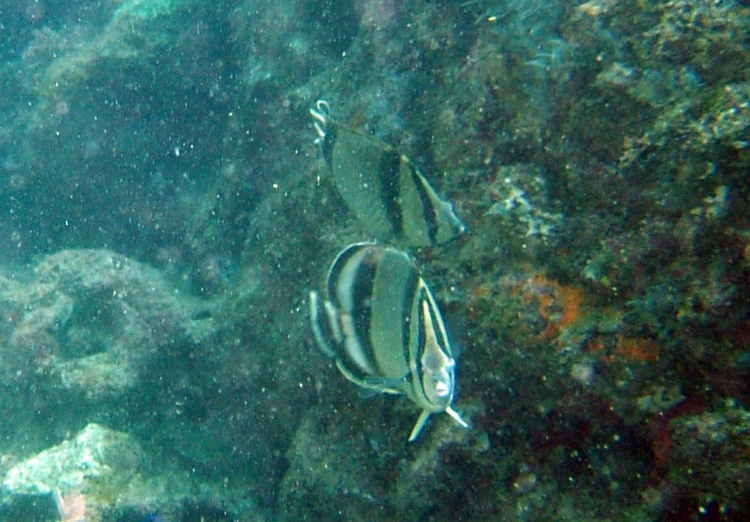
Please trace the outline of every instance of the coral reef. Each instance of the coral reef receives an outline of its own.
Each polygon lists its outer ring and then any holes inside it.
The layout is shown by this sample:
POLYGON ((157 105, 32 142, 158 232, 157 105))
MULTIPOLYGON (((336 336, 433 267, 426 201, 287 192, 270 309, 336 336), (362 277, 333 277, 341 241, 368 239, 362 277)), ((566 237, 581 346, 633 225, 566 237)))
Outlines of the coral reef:
POLYGON ((74 437, 44 451, 19 463, 8 471, 3 482, 0 497, 9 510, 13 510, 14 499, 25 495, 54 496, 62 521, 97 520, 98 516, 91 514, 114 504, 137 475, 146 471, 146 457, 139 445, 127 434, 113 431, 95 424, 90 424, 74 437))
POLYGON ((669 453, 668 467, 670 475, 675 485, 685 491, 692 491, 695 503, 707 507, 715 503, 724 512, 732 511, 745 504, 747 492, 746 485, 750 477, 750 462, 746 459, 750 448, 750 415, 745 408, 738 408, 731 400, 712 411, 680 417, 670 423, 671 438, 673 445, 669 453))
POLYGON ((125 394, 139 381, 139 372, 176 338, 184 335, 181 331, 192 312, 191 306, 170 297, 170 287, 154 269, 105 250, 67 250, 47 257, 36 267, 33 281, 28 285, 12 284, 2 292, 2 303, 14 319, 5 335, 7 341, 2 351, 4 386, 16 384, 35 378, 46 381, 45 389, 61 388, 85 394, 94 401, 125 394))
MULTIPOLYGON (((90 511, 99 513, 105 519, 126 510, 157 509, 164 514, 206 510, 235 501, 237 514, 252 506, 241 487, 229 489, 214 477, 216 466, 234 466, 239 460, 267 460, 269 445, 257 443, 241 457, 231 452, 247 446, 235 443, 235 436, 223 427, 227 405, 210 406, 203 395, 218 382, 214 374, 205 374, 205 383, 191 376, 195 364, 204 370, 222 364, 238 369, 237 360, 223 361, 215 353, 219 323, 212 319, 213 304, 184 295, 153 268, 105 250, 63 250, 41 259, 31 275, 18 272, 3 275, 0 305, 3 311, 0 394, 11 422, 3 423, 2 468, 10 491, 20 495, 60 493, 64 501, 68 492, 81 491, 89 501, 90 511), (94 444, 93 457, 102 456, 102 445, 87 433, 101 429, 92 424, 77 437, 59 448, 44 449, 51 441, 80 429, 91 419, 110 428, 127 429, 125 437, 137 437, 151 465, 139 470, 138 481, 110 462, 81 464, 75 455, 60 454, 70 448, 89 456, 88 443, 94 444), (70 483, 48 482, 66 480, 67 475, 44 479, 28 469, 40 460, 53 462, 86 476, 70 475, 70 483), (194 472, 177 481, 172 478, 183 473, 172 461, 175 455, 187 462, 194 472), (103 484, 96 482, 109 472, 117 475, 103 484), (17 463, 22 457, 39 450, 39 456, 17 463), (187 425, 194 427, 189 441, 183 436, 187 425), (104 491, 116 481, 119 492, 104 491), (17 489, 23 485, 38 488, 34 492, 17 489), (194 493, 200 483, 202 494, 194 493), (97 498, 106 493, 106 501, 97 498)), ((8 514, 27 509, 14 496, 0 502, 8 514)), ((227 392, 238 384, 224 382, 227 392)), ((235 399, 246 403, 241 392, 235 399)), ((273 472, 272 460, 266 473, 273 472)))

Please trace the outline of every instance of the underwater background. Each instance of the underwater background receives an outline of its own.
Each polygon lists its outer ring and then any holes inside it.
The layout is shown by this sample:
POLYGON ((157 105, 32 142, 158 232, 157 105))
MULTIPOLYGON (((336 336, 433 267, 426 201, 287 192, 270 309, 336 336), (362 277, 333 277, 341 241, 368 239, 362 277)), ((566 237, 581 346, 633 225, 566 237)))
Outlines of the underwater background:
POLYGON ((724 521, 750 519, 750 4, 747 0, 234 0, 0 0, 0 405, 0 521, 442 521, 447 520, 724 521), (468 226, 468 233, 442 245, 410 250, 441 306, 457 357, 455 408, 472 428, 464 429, 444 415, 433 416, 416 442, 405 442, 419 410, 406 398, 383 394, 364 399, 315 345, 308 315, 308 291, 323 284, 327 267, 342 247, 368 238, 330 185, 309 112, 319 98, 329 102, 338 120, 392 145, 412 160, 468 226))

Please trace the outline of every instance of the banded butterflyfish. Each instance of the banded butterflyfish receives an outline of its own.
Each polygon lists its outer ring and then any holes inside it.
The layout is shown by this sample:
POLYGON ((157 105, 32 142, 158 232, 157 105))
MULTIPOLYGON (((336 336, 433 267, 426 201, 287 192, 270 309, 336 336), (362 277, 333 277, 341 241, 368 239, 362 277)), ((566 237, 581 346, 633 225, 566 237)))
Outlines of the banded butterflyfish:
POLYGON ((359 222, 362 229, 378 240, 395 240, 408 246, 423 247, 445 242, 466 231, 466 226, 456 214, 452 204, 442 199, 414 163, 388 144, 376 138, 353 129, 331 118, 329 104, 320 99, 310 111, 323 155, 337 193, 359 222))
POLYGON ((340 252, 330 267, 323 298, 316 292, 310 292, 310 316, 315 339, 321 350, 335 360, 336 365, 345 378, 363 389, 381 393, 403 394, 423 410, 409 436, 410 442, 417 438, 430 415, 445 411, 462 426, 469 427, 451 406, 455 390, 455 362, 445 325, 435 299, 411 258, 406 253, 394 248, 371 243, 354 243, 340 252))

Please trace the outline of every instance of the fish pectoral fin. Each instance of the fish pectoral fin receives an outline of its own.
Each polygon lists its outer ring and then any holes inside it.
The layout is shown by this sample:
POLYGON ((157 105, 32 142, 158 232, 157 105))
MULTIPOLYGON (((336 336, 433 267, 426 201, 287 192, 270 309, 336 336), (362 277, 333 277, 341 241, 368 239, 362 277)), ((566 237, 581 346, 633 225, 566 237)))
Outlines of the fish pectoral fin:
POLYGON ((426 422, 429 417, 433 412, 425 409, 421 413, 414 426, 411 432, 409 437, 408 442, 413 442, 418 437, 422 430, 426 422))
POLYGON ((386 379, 372 376, 360 377, 353 374, 345 365, 340 358, 336 358, 336 366, 345 378, 359 387, 359 395, 364 398, 369 398, 381 393, 398 394, 403 394, 401 390, 389 387, 386 379))
POLYGON ((403 394, 398 390, 373 386, 365 385, 360 385, 358 388, 358 396, 363 399, 367 400, 372 398, 383 393, 397 395, 403 394))
POLYGON ((457 412, 450 407, 449 407, 444 411, 447 413, 458 423, 465 428, 469 428, 469 426, 460 416, 457 412))
POLYGON ((370 376, 363 379, 360 384, 360 397, 367 399, 381 393, 397 395, 404 394, 397 386, 402 380, 397 381, 380 377, 374 377, 370 376))
POLYGON ((369 376, 364 379, 364 382, 368 388, 381 391, 385 393, 398 394, 402 394, 401 386, 409 375, 407 374, 400 378, 390 378, 373 376, 369 376))

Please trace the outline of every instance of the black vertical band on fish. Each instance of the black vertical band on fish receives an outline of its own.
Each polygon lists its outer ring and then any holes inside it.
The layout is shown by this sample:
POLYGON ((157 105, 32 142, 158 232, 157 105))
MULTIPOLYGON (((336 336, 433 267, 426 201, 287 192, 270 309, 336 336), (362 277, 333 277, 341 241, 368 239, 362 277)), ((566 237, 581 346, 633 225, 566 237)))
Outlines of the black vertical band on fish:
POLYGON ((310 316, 315 339, 323 352, 334 359, 339 370, 346 378, 360 387, 378 392, 404 394, 423 410, 409 437, 409 441, 416 439, 429 416, 437 412, 447 412, 462 426, 468 426, 451 407, 455 389, 455 364, 445 325, 434 297, 408 254, 397 249, 370 243, 356 243, 346 247, 336 258, 329 269, 324 300, 315 292, 310 293, 310 316))
POLYGON ((466 227, 456 214, 452 205, 441 198, 413 162, 386 143, 372 136, 356 131, 330 118, 330 108, 327 102, 320 100, 310 111, 324 158, 331 174, 336 191, 367 233, 376 239, 385 240, 395 239, 411 246, 423 247, 445 242, 466 231, 466 227))
POLYGON ((400 191, 399 176, 401 165, 401 158, 399 154, 394 151, 382 153, 381 162, 378 168, 382 188, 381 195, 381 203, 385 209, 388 220, 394 231, 403 230, 403 215, 400 203, 400 191))

